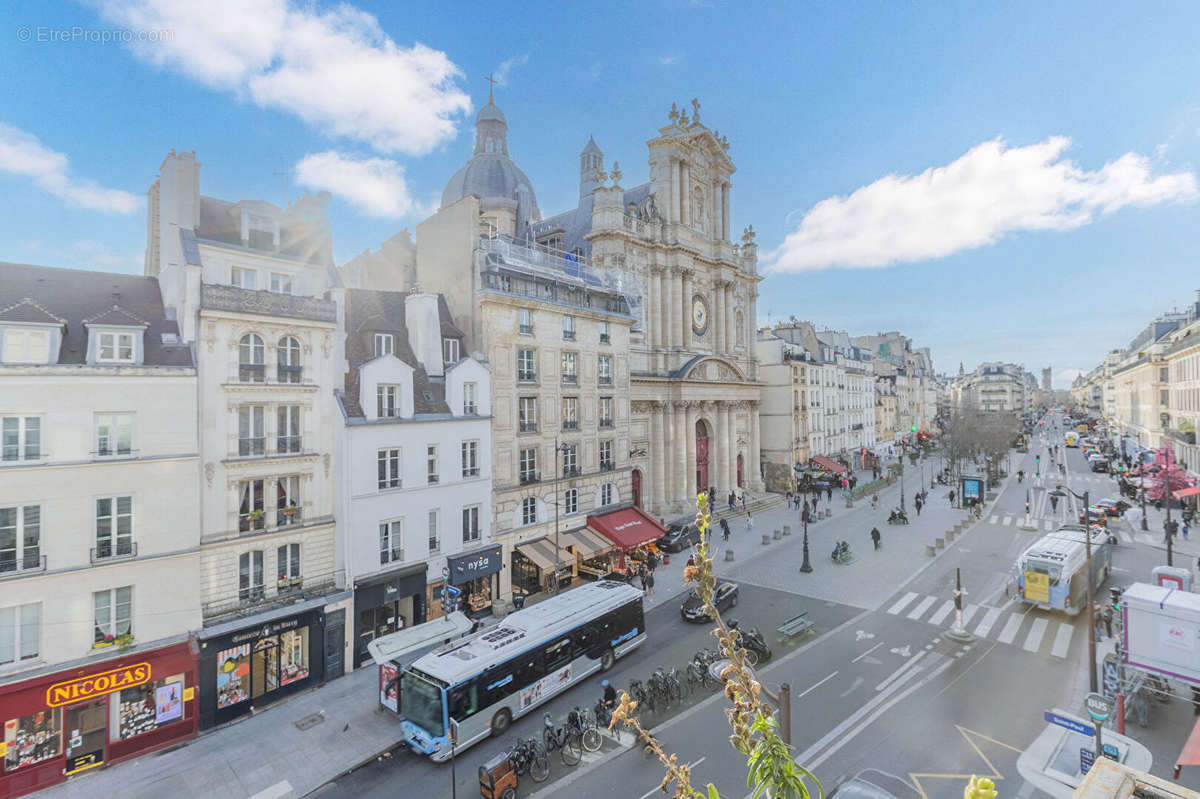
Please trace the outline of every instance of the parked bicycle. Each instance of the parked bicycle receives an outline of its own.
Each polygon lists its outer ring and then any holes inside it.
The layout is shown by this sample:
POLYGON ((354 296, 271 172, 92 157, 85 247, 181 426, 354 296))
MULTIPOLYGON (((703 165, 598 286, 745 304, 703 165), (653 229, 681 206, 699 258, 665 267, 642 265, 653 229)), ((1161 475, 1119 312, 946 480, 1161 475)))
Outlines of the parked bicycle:
POLYGON ((607 729, 611 721, 612 713, 612 709, 606 705, 603 699, 597 701, 594 707, 593 713, 596 723, 601 726, 607 729))
POLYGON ((581 737, 566 727, 556 727, 549 713, 544 714, 543 740, 547 753, 559 750, 562 763, 567 766, 573 766, 579 763, 582 757, 582 746, 581 737))
POLYGON ((509 752, 509 758, 517 775, 522 776, 527 774, 537 783, 543 782, 548 778, 550 771, 548 757, 546 752, 541 743, 534 738, 516 740, 509 752))
POLYGON ((588 710, 576 706, 567 716, 567 729, 578 735, 583 748, 589 752, 595 752, 599 750, 602 744, 602 738, 594 718, 588 710))
POLYGON ((631 682, 627 693, 636 704, 634 711, 635 715, 648 705, 649 695, 646 689, 640 680, 635 679, 631 682))

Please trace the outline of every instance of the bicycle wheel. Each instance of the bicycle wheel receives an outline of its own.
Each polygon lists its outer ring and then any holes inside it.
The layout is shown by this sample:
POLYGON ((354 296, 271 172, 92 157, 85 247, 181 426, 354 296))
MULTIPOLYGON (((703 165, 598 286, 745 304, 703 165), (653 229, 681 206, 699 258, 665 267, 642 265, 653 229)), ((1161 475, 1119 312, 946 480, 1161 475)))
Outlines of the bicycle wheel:
POLYGON ((683 696, 682 687, 678 679, 672 679, 669 683, 669 691, 673 700, 677 702, 681 702, 683 696))
POLYGON ((565 733, 565 740, 561 742, 560 753, 560 757, 564 765, 569 767, 577 764, 581 761, 582 755, 582 748, 579 734, 574 733, 565 733))
POLYGON ((581 741, 583 748, 589 752, 596 752, 601 748, 602 742, 602 737, 599 731, 593 727, 589 727, 582 732, 581 741))
POLYGON ((552 731, 548 729, 543 729, 542 745, 547 753, 552 752, 556 747, 556 738, 552 731))
POLYGON ((540 747, 534 753, 529 763, 528 770, 529 775, 536 783, 540 783, 546 780, 550 774, 549 759, 545 751, 540 747))

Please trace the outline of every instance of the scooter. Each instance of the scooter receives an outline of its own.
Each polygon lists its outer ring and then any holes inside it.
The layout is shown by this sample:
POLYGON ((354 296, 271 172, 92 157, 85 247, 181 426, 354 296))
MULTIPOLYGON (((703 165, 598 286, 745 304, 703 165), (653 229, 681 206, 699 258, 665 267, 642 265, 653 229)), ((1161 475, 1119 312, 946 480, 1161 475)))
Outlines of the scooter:
POLYGON ((905 525, 909 524, 909 520, 905 511, 899 510, 898 509, 892 511, 888 518, 888 523, 893 525, 900 524, 905 525))
POLYGON ((758 629, 753 627, 746 631, 736 628, 738 635, 738 646, 745 649, 748 655, 747 659, 751 667, 772 657, 772 653, 758 629))

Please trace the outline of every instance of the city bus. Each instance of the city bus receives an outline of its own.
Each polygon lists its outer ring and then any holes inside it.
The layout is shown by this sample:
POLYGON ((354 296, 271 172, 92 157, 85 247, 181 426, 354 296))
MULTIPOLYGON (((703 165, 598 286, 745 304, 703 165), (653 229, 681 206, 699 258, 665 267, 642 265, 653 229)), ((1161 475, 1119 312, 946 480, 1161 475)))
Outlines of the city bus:
MULTIPOLYGON (((1057 531, 1047 534, 1023 552, 1018 561, 1018 591, 1022 601, 1044 609, 1062 610, 1073 616, 1085 609, 1087 578, 1086 538, 1088 534, 1083 525, 1063 525, 1057 531)), ((1091 540, 1093 589, 1097 591, 1110 572, 1111 566, 1112 543, 1107 531, 1094 525, 1090 530, 1091 540)))
POLYGON ((1064 443, 1066 447, 1071 448, 1078 447, 1079 435, 1076 431, 1072 430, 1067 432, 1064 437, 1064 443))
POLYGON ((451 757, 450 731, 456 727, 455 750, 463 749, 488 736, 504 734, 514 720, 597 671, 607 671, 617 659, 644 643, 646 636, 641 590, 622 582, 598 580, 508 615, 497 625, 440 648, 414 661, 402 674, 403 713, 402 734, 412 749, 439 762, 451 757))

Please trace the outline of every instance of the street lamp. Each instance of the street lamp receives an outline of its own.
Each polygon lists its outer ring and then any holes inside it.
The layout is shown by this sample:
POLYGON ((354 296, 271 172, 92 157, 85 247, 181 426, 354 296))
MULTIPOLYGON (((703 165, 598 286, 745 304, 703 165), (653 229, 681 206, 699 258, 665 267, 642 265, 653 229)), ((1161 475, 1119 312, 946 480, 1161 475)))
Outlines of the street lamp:
POLYGON ((1050 494, 1065 498, 1068 494, 1083 502, 1084 516, 1084 524, 1087 571, 1086 598, 1088 617, 1089 665, 1089 679, 1090 689, 1094 694, 1098 689, 1098 683, 1096 669, 1096 636, 1093 591, 1092 553, 1091 540, 1092 536, 1089 511, 1090 503, 1090 492, 1086 490, 1081 495, 1058 484, 1056 490, 1050 494))
POLYGON ((570 450, 570 446, 564 443, 560 444, 557 435, 555 441, 555 481, 554 485, 555 495, 555 552, 552 593, 557 595, 559 588, 560 558, 559 537, 559 511, 561 500, 559 489, 559 485, 563 476, 563 470, 559 468, 559 454, 565 456, 570 450))

